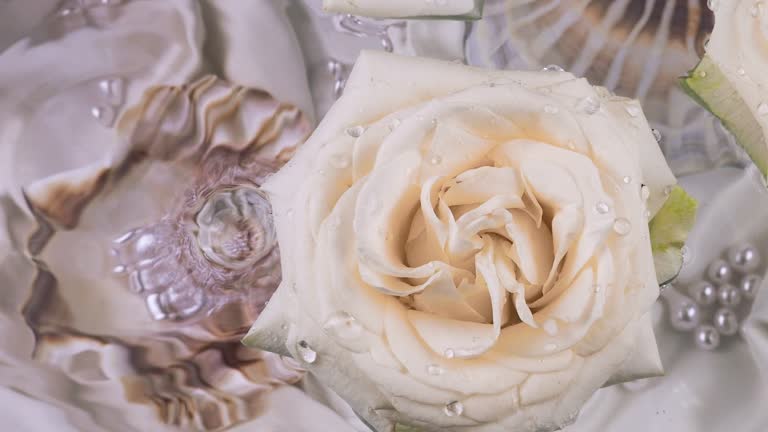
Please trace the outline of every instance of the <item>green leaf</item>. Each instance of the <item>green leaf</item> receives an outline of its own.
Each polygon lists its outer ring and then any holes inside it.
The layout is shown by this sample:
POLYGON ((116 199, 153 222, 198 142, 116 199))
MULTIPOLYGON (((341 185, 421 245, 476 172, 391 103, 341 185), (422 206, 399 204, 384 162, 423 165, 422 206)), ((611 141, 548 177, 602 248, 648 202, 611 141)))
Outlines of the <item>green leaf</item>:
POLYGON ((682 249, 690 231, 694 225, 696 212, 698 205, 697 201, 692 197, 681 187, 675 186, 672 190, 664 205, 649 224, 650 238, 658 282, 662 284, 668 282, 678 274, 682 264, 682 249))
POLYGON ((751 107, 744 101, 732 85, 727 72, 721 69, 717 63, 706 54, 697 66, 686 76, 680 79, 681 86, 694 100, 720 119, 725 127, 734 135, 737 141, 745 150, 764 176, 768 178, 768 138, 764 135, 763 130, 757 120, 759 115, 756 111, 758 107, 751 107))

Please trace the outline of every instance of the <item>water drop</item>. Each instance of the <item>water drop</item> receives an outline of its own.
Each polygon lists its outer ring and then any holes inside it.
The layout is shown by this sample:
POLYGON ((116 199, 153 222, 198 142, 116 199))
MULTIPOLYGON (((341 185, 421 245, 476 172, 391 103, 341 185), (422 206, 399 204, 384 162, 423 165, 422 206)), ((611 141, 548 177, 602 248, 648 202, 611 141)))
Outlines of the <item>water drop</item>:
POLYGON ((627 113, 632 117, 637 117, 640 113, 641 112, 640 108, 634 105, 627 105, 626 108, 627 113))
POLYGON ((399 118, 393 118, 388 126, 390 130, 391 131, 397 128, 401 124, 401 120, 397 119, 399 118))
POLYGON ((598 284, 595 284, 594 287, 594 293, 598 293, 602 291, 602 285, 598 284))
POLYGON ((429 364, 426 368, 427 373, 432 376, 438 376, 443 375, 444 371, 445 372, 443 368, 438 365, 434 364, 429 364))
POLYGON ((656 129, 653 129, 651 130, 654 137, 657 142, 661 142, 662 140, 662 135, 660 131, 656 129))
POLYGON ((762 116, 764 116, 768 115, 768 103, 764 102, 761 102, 758 106, 758 114, 762 116))
POLYGON ((631 225, 630 221, 625 218, 617 218, 614 222, 613 226, 613 230, 618 234, 622 236, 625 236, 629 234, 631 230, 631 225))
POLYGON ((599 101, 593 97, 589 96, 579 100, 577 104, 577 108, 589 115, 593 115, 593 114, 597 113, 600 108, 600 101, 599 101))
POLYGON ((626 184, 630 184, 632 182, 632 178, 630 176, 626 176, 621 180, 626 184))
POLYGON ((90 112, 93 117, 99 121, 102 125, 106 126, 110 126, 114 119, 114 112, 112 108, 107 106, 93 106, 90 112))
POLYGON ((699 76, 702 78, 705 78, 707 76, 707 72, 702 70, 702 71, 699 72, 699 76))
POLYGON ((98 85, 100 90, 103 94, 109 103, 115 105, 122 103, 123 94, 124 90, 123 80, 119 78, 102 79, 98 85))
POLYGON ((559 110, 558 107, 548 104, 544 106, 544 111, 549 114, 554 114, 558 113, 559 110))
POLYGON ((642 185, 640 189, 640 193, 641 197, 643 200, 647 200, 650 196, 650 190, 648 186, 646 185, 642 185))
POLYGON ((297 349, 298 353, 302 360, 307 363, 311 364, 315 362, 317 358, 317 353, 309 345, 306 341, 302 340, 297 343, 297 349))
POLYGON ((433 154, 430 158, 430 164, 434 165, 438 165, 442 163, 442 158, 441 156, 437 154, 433 154))
POLYGON ((668 197, 671 193, 673 189, 673 186, 669 185, 667 185, 663 190, 664 195, 668 197))
POLYGON ((450 417, 461 416, 463 413, 464 408, 462 403, 457 401, 453 401, 445 405, 444 410, 445 414, 450 417))
POLYGON ((346 312, 342 311, 333 314, 327 319, 323 327, 325 329, 330 331, 340 338, 345 339, 353 339, 359 337, 362 333, 363 329, 358 320, 346 312))
POLYGON ((351 163, 350 156, 343 154, 338 154, 332 156, 330 160, 331 164, 335 167, 341 169, 348 168, 351 163))
POLYGON ((746 74, 746 72, 744 68, 740 68, 737 70, 737 74, 741 76, 747 75, 746 74))
POLYGON ((545 332, 549 335, 551 336, 555 336, 558 332, 558 326, 555 320, 547 320, 543 325, 542 327, 545 332))
POLYGON ((564 72, 565 70, 561 67, 557 65, 553 64, 550 64, 541 69, 543 70, 541 71, 548 72, 564 72))
POLYGON ((112 269, 113 273, 118 274, 123 274, 125 273, 127 269, 126 266, 122 265, 117 265, 119 266, 116 266, 112 269))
POLYGON ((607 203, 603 201, 600 201, 595 204, 595 211, 599 214, 606 214, 610 211, 610 207, 607 203))
POLYGON ((356 127, 351 127, 346 129, 346 134, 354 138, 358 138, 364 133, 365 129, 363 126, 354 126, 356 127))
POLYGON ((449 359, 453 359, 455 356, 455 352, 453 349, 449 348, 444 351, 444 357, 445 357, 449 359))
POLYGON ((553 352, 557 349, 557 345, 553 343, 549 343, 545 345, 544 346, 544 350, 548 352, 553 352))

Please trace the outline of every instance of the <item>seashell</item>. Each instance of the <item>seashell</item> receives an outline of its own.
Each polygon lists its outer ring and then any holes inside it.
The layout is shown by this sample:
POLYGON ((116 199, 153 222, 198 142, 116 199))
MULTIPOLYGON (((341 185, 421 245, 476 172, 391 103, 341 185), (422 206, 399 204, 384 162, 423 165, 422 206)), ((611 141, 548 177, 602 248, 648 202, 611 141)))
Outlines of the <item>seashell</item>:
POLYGON ((715 121, 687 97, 679 87, 677 79, 696 65, 714 23, 714 17, 705 0, 674 0, 662 2, 630 0, 587 2, 566 2, 535 0, 492 0, 486 3, 485 19, 474 25, 466 48, 469 63, 504 68, 542 68, 548 65, 557 65, 578 76, 584 76, 593 83, 602 85, 620 95, 639 99, 648 118, 663 136, 662 147, 677 175, 735 161, 744 161, 743 155, 734 153, 733 146, 725 145, 730 139, 715 121))
MULTIPOLYGON (((4 339, 0 384, 41 402, 79 431, 180 430, 217 430, 272 414, 272 395, 282 394, 304 376, 304 370, 290 359, 241 347, 240 340, 280 280, 279 252, 271 232, 271 208, 258 185, 288 160, 310 131, 312 114, 299 48, 284 46, 295 42, 277 4, 234 1, 224 6, 212 3, 111 1, 78 1, 81 11, 50 14, 42 26, 0 54, 0 280, 6 289, 0 311, 0 337, 4 339), (264 44, 249 30, 245 41, 233 41, 237 26, 271 33, 275 40, 264 44), (227 40, 212 59, 202 46, 204 40, 227 40), (278 50, 282 55, 259 67, 250 62, 278 50), (132 281, 142 281, 149 287, 136 293, 132 281), (146 16, 153 16, 152 26, 146 26, 146 16)), ((306 405, 302 395, 293 395, 293 403, 306 405)))

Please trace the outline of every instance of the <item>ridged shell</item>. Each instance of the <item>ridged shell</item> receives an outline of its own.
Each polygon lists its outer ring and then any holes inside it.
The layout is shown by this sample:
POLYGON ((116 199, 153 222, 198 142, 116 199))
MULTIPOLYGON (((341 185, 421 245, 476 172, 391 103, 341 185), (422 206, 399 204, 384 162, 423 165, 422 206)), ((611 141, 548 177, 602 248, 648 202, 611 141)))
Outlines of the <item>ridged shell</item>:
POLYGON ((729 138, 716 121, 693 103, 679 87, 677 80, 696 64, 713 25, 713 14, 707 7, 706 0, 573 0, 491 0, 486 3, 485 18, 473 27, 467 46, 467 52, 470 63, 503 68, 540 68, 553 63, 579 76, 586 76, 592 83, 604 86, 620 95, 640 99, 646 115, 663 136, 662 146, 673 168, 679 174, 703 169, 741 159, 727 143, 729 138))

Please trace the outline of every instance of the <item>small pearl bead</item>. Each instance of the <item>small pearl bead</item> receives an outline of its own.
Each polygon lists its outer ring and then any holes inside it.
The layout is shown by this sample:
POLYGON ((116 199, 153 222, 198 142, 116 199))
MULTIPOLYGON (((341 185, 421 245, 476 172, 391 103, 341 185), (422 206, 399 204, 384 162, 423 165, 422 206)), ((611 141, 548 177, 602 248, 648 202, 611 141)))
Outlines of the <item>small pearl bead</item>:
POLYGON ((744 275, 739 285, 740 290, 742 295, 747 299, 751 300, 755 298, 760 287, 762 283, 762 278, 759 276, 754 274, 744 275))
POLYGON ((694 329, 700 322, 700 311, 698 306, 694 303, 688 300, 682 300, 673 311, 670 318, 671 325, 676 329, 682 331, 689 331, 694 329))
POLYGON ((720 335, 717 330, 713 327, 708 325, 703 325, 696 329, 694 333, 695 341, 698 346, 703 349, 708 350, 712 350, 716 349, 719 345, 720 341, 720 335))
POLYGON ((711 283, 707 281, 702 281, 692 286, 689 290, 691 297, 699 304, 703 306, 713 305, 717 300, 717 288, 711 283))
POLYGON ((717 284, 722 284, 730 281, 732 274, 732 270, 730 266, 724 260, 718 259, 711 264, 707 272, 709 279, 713 282, 717 284))
POLYGON ((718 290, 717 294, 719 303, 724 306, 737 306, 741 301, 741 292, 737 288, 730 284, 726 284, 721 286, 718 290))
POLYGON ((714 326, 720 334, 728 336, 736 334, 739 329, 739 321, 737 315, 733 310, 726 308, 721 308, 715 312, 713 319, 714 326))
POLYGON ((733 269, 743 273, 754 271, 759 267, 760 261, 760 255, 758 249, 750 244, 742 245, 731 248, 728 252, 728 260, 733 269))

